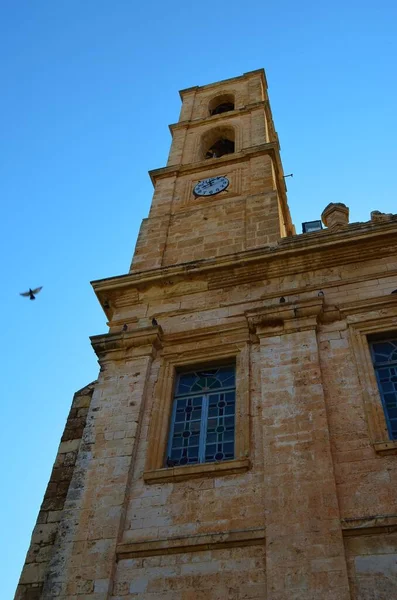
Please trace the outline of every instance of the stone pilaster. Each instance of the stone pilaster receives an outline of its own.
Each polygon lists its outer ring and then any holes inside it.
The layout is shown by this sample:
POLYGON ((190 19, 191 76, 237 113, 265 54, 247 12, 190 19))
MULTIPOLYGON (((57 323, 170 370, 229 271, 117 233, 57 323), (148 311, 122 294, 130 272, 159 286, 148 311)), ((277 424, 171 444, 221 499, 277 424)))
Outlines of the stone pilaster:
POLYGON ((92 338, 92 344, 98 356, 101 370, 87 417, 87 422, 59 527, 58 539, 41 599, 46 600, 56 598, 63 599, 106 600, 112 592, 113 576, 115 565, 116 547, 123 526, 128 487, 136 449, 136 442, 144 408, 146 387, 152 361, 157 349, 160 345, 161 328, 146 328, 127 333, 96 336, 92 338))
POLYGON ((259 338, 262 364, 261 375, 263 432, 265 464, 266 560, 267 578, 267 597, 272 600, 345 600, 350 598, 329 436, 316 336, 317 319, 322 309, 322 297, 305 302, 285 303, 247 313, 251 327, 259 338))

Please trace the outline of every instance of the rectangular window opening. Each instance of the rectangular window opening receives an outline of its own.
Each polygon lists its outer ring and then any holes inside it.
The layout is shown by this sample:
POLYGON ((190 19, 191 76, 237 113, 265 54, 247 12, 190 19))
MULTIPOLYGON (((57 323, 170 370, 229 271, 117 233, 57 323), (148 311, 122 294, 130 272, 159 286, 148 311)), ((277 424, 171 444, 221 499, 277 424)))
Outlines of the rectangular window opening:
POLYGON ((176 373, 173 402, 165 466, 170 467, 201 463, 209 463, 235 459, 236 371, 235 364, 225 364, 221 364, 180 371, 176 373))

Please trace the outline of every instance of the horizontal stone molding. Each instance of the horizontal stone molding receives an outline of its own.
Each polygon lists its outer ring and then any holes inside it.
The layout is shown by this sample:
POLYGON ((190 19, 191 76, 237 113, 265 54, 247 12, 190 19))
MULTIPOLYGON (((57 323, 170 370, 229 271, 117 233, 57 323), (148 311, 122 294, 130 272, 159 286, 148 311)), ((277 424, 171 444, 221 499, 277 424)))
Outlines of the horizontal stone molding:
POLYGON ((240 318, 225 324, 215 325, 217 326, 201 327, 196 329, 192 329, 165 335, 163 339, 164 354, 171 354, 176 351, 180 355, 180 346, 201 342, 197 351, 202 353, 206 343, 213 347, 219 345, 224 351, 225 345, 231 344, 236 347, 246 343, 250 340, 250 334, 246 320, 240 318), (177 350, 173 349, 177 345, 177 350))
MULTIPOLYGON (((397 294, 388 294, 386 295, 379 296, 357 301, 344 303, 338 305, 341 316, 348 317, 354 315, 367 313, 371 311, 392 309, 396 309, 396 317, 397 315, 397 294)), ((365 320, 368 318, 365 315, 365 320)))
POLYGON ((260 528, 216 533, 165 539, 119 544, 116 551, 118 560, 148 556, 182 553, 198 552, 208 550, 213 550, 225 548, 261 545, 265 544, 265 528, 260 528))
POLYGON ((118 360, 125 359, 129 352, 138 348, 138 354, 151 354, 162 346, 161 340, 163 333, 160 326, 155 327, 149 327, 141 328, 131 331, 110 333, 101 335, 93 336, 90 339, 94 350, 100 360, 118 360))
MULTIPOLYGON (((248 114, 258 109, 262 109, 266 111, 268 107, 268 103, 265 99, 261 101, 255 102, 240 108, 235 108, 233 112, 221 113, 214 115, 208 115, 202 118, 196 119, 194 121, 186 120, 170 124, 169 128, 172 135, 175 130, 183 130, 196 128, 205 125, 211 125, 221 123, 224 119, 230 123, 231 117, 240 116, 243 114, 248 114)), ((219 96, 218 92, 215 97, 219 96)))
POLYGON ((219 85, 223 85, 227 84, 229 85, 233 82, 237 82, 243 80, 243 79, 247 80, 255 78, 260 75, 262 80, 264 89, 266 90, 268 86, 267 85, 266 75, 264 69, 262 68, 246 72, 242 75, 230 78, 216 82, 200 86, 192 86, 188 88, 185 88, 179 91, 180 98, 183 100, 184 96, 193 92, 207 90, 212 88, 216 89, 219 85))
POLYGON ((260 337, 284 333, 290 333, 297 330, 301 331, 316 328, 318 318, 323 308, 324 300, 321 296, 304 301, 290 302, 284 302, 280 304, 261 307, 245 313, 250 330, 260 337))
MULTIPOLYGON (((179 176, 207 170, 213 166, 218 167, 225 164, 235 164, 239 162, 243 162, 255 156, 267 155, 271 156, 273 160, 281 163, 279 157, 275 156, 279 153, 279 146, 278 142, 269 142, 245 148, 235 153, 224 155, 219 158, 201 160, 196 162, 178 165, 172 165, 148 171, 154 186, 158 179, 166 177, 179 176)), ((284 186, 284 195, 285 193, 285 184, 284 186)))
POLYGON ((370 535, 380 533, 391 533, 397 531, 397 515, 378 515, 374 516, 341 519, 342 532, 344 537, 364 535, 370 535))
MULTIPOLYGON (((322 269, 352 262, 372 260, 375 255, 379 258, 397 254, 397 246, 395 242, 397 230, 397 215, 391 222, 377 224, 365 223, 349 225, 345 231, 333 232, 326 230, 309 234, 283 238, 275 245, 244 251, 236 254, 133 273, 92 282, 94 290, 109 319, 111 319, 113 304, 118 306, 120 295, 129 295, 132 289, 145 289, 154 284, 167 285, 169 281, 176 282, 197 277, 207 278, 206 289, 219 289, 277 277, 282 277, 307 271, 309 262, 311 270, 322 269)), ((337 279, 327 282, 328 286, 339 286, 344 284, 364 281, 373 277, 372 273, 350 278, 348 282, 337 279)), ((397 272, 392 270, 384 273, 382 277, 393 277, 397 272)), ((350 312, 350 303, 345 303, 344 310, 350 312)), ((283 294, 296 293, 295 287, 292 291, 283 290, 283 294)))
POLYGON ((151 483, 156 484, 170 482, 176 482, 194 478, 209 477, 214 477, 239 473, 247 471, 250 467, 250 460, 247 458, 243 459, 237 459, 215 463, 202 463, 191 465, 157 469, 144 472, 143 477, 146 483, 151 483))

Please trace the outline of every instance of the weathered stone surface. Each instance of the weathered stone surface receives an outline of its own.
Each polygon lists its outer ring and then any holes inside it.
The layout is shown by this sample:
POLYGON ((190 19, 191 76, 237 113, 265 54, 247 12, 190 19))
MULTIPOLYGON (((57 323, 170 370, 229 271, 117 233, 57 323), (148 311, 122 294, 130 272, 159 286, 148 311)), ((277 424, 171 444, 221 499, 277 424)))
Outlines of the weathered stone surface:
POLYGON ((395 593, 397 532, 397 443, 389 438, 368 348, 368 336, 397 331, 397 270, 396 251, 397 215, 348 225, 344 206, 333 205, 328 230, 296 236, 288 213, 277 140, 268 103, 263 72, 256 71, 225 82, 184 90, 180 122, 172 126, 173 142, 167 167, 151 172, 155 191, 149 218, 143 222, 130 274, 93 283, 109 321, 109 333, 91 338, 101 366, 98 382, 75 396, 17 592, 17 599, 154 600, 255 600, 389 600, 395 593), (175 369, 215 363, 235 359, 237 374, 236 456, 234 461, 166 469, 164 463, 175 369), (227 131, 227 126, 235 128, 236 153, 205 161, 202 155, 210 130, 227 131), (230 176, 230 191, 211 198, 193 198, 192 187, 198 179, 222 174, 230 176), (217 97, 234 96, 235 110, 217 115, 208 114, 217 97))

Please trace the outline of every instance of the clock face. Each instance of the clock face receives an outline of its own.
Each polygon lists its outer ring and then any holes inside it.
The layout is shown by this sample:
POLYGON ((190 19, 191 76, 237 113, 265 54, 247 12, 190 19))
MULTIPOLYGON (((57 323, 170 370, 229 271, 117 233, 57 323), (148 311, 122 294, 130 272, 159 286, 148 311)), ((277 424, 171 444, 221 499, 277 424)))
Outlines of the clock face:
POLYGON ((211 178, 203 179, 197 183, 193 190, 194 196, 211 196, 225 190, 229 185, 229 180, 224 176, 219 176, 211 178))

